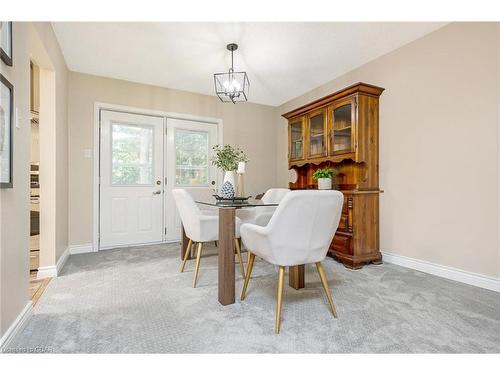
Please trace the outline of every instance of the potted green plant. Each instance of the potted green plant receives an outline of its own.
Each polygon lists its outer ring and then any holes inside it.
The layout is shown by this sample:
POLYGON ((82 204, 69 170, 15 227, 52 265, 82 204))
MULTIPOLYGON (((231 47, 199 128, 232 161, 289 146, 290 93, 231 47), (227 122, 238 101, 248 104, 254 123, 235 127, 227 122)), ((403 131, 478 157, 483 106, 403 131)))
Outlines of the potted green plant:
POLYGON ((333 177, 337 174, 333 169, 329 168, 323 168, 325 169, 318 168, 313 174, 313 179, 317 180, 318 182, 318 189, 323 190, 327 190, 332 189, 332 181, 333 177))
POLYGON ((218 168, 224 171, 224 175, 223 184, 221 188, 221 195, 225 198, 233 198, 236 190, 235 187, 235 171, 237 170, 239 162, 243 162, 245 163, 249 161, 245 153, 239 147, 235 147, 228 144, 224 145, 218 145, 213 146, 213 155, 211 159, 212 164, 218 168))

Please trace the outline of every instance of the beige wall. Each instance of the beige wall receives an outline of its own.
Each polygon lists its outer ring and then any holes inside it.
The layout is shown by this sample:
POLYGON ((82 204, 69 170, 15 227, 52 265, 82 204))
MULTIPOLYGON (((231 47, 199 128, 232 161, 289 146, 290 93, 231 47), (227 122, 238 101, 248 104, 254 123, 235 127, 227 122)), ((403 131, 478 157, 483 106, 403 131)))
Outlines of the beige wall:
POLYGON ((223 120, 224 142, 239 146, 246 151, 250 159, 245 180, 247 192, 252 195, 264 191, 276 183, 276 108, 252 103, 224 104, 215 97, 112 79, 71 72, 69 78, 68 118, 70 126, 70 148, 69 171, 70 196, 69 241, 72 246, 92 243, 93 160, 84 156, 84 149, 93 149, 94 103, 99 102, 129 106, 139 108, 218 118, 223 120))
POLYGON ((30 143, 29 102, 29 60, 27 36, 29 31, 24 25, 14 23, 13 28, 13 67, 8 67, 0 62, 1 73, 14 85, 14 105, 18 110, 21 127, 13 129, 14 143, 13 147, 14 157, 13 173, 14 189, 0 189, 0 251, 1 273, 0 296, 0 338, 28 302, 28 295, 29 255, 27 249, 29 249, 29 177, 30 143))
MULTIPOLYGON (((54 254, 60 254, 67 246, 67 185, 65 161, 67 157, 66 104, 66 86, 65 77, 67 70, 50 23, 17 23, 13 24, 13 49, 14 53, 13 66, 9 67, 1 63, 1 72, 14 86, 14 107, 18 109, 20 129, 14 127, 14 187, 10 189, 0 189, 0 337, 3 335, 28 302, 29 258, 29 212, 30 208, 29 197, 30 185, 29 180, 30 158, 30 94, 29 87, 30 83, 29 70, 30 56, 39 59, 38 64, 54 70, 56 85, 56 120, 58 136, 54 146, 58 157, 64 161, 58 163, 56 173, 58 177, 57 182, 58 205, 56 221, 58 226, 57 248, 51 249, 54 254)), ((54 264, 58 257, 54 257, 54 264)))
MULTIPOLYGON (((499 169, 499 107, 500 63, 499 24, 453 23, 369 63, 279 107, 280 114, 359 81, 377 85, 386 88, 380 100, 380 186, 385 192, 380 196, 381 250, 485 275, 500 277, 499 223, 499 169)), ((277 163, 278 183, 285 186, 287 182, 287 136, 285 119, 279 118, 277 163)))

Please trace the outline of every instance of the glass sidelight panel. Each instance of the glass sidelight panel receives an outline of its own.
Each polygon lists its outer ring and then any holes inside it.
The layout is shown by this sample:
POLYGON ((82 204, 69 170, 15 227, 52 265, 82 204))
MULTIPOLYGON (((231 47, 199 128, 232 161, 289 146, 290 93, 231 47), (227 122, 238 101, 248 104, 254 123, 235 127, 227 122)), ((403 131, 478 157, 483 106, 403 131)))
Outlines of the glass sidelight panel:
POLYGON ((209 182, 209 133, 204 131, 196 131, 176 128, 175 133, 175 166, 176 170, 175 179, 176 186, 208 186, 209 182))
POLYGON ((331 134, 331 143, 332 145, 331 150, 335 153, 343 151, 351 151, 352 147, 352 104, 347 104, 333 110, 333 128, 331 134))
POLYGON ((152 126, 113 123, 111 127, 111 146, 112 166, 111 181, 112 185, 153 185, 153 143, 154 135, 152 126))
POLYGON ((309 155, 313 157, 325 155, 325 113, 322 112, 316 115, 310 117, 309 122, 309 155))

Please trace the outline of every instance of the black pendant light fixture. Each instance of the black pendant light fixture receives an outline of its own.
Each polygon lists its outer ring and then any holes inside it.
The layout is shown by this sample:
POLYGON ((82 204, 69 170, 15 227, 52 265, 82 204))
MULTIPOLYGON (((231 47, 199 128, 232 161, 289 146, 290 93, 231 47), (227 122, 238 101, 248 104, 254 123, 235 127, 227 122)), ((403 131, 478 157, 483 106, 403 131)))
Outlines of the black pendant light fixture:
POLYGON ((231 67, 227 73, 218 73, 214 74, 215 91, 217 95, 222 102, 231 102, 233 103, 246 101, 248 100, 249 86, 249 80, 246 72, 234 72, 233 52, 238 49, 238 44, 232 43, 227 45, 227 49, 231 52, 231 67))

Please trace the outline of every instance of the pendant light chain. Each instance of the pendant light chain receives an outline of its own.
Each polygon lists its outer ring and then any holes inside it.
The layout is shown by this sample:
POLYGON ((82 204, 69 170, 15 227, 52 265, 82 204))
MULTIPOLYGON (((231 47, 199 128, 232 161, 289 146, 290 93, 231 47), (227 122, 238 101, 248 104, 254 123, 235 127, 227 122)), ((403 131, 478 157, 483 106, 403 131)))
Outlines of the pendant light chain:
POLYGON ((231 52, 231 65, 230 72, 233 72, 234 70, 234 64, 233 55, 234 51, 232 49, 231 52))

